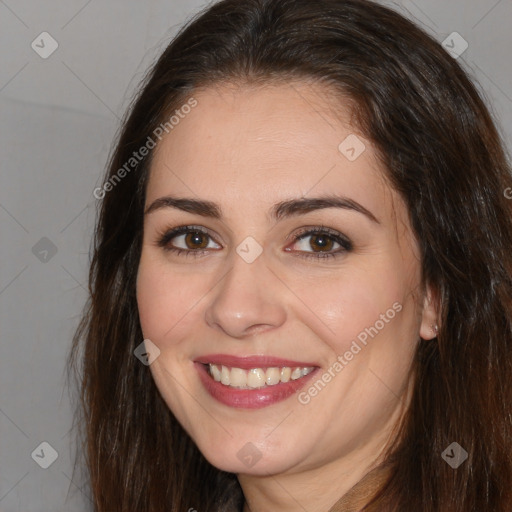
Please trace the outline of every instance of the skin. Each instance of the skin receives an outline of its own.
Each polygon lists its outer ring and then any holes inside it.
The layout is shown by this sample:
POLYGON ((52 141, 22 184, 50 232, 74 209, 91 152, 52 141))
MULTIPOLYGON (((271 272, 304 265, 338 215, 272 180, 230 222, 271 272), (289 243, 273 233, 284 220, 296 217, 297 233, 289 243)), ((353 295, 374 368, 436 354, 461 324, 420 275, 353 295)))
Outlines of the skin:
MULTIPOLYGON (((220 469, 237 474, 246 499, 245 512, 313 510, 326 511, 379 461, 386 443, 410 396, 408 373, 417 343, 433 338, 437 308, 428 287, 422 290, 420 257, 403 200, 387 184, 373 145, 351 126, 347 104, 329 102, 323 85, 300 82, 256 87, 225 84, 196 91, 197 106, 159 143, 152 165, 145 205, 167 195, 214 201, 222 210, 222 220, 170 208, 161 208, 145 215, 143 246, 137 281, 137 295, 142 331, 162 352, 149 368, 164 399, 209 462, 220 469), (232 408, 215 401, 202 386, 192 361, 205 354, 268 355, 316 363, 324 374, 365 328, 372 326, 396 301, 403 307, 306 406, 295 397, 255 410, 232 408), (273 204, 289 199, 320 196, 334 193, 356 200, 376 217, 377 223, 355 210, 332 208, 321 209, 275 221, 268 214, 273 204), (322 251, 313 234, 296 241, 286 238, 303 228, 323 225, 347 236, 354 247, 335 258, 315 259, 322 251), (206 253, 197 257, 177 255, 158 246, 159 236, 171 228, 191 224, 207 228, 212 236, 186 245, 184 236, 176 236, 169 245, 191 251, 204 241, 206 253), (337 148, 349 134, 355 134, 367 149, 354 161, 349 161, 337 148), (264 250, 250 265, 235 252, 238 245, 250 235, 264 250), (261 459, 250 468, 236 455, 249 441, 261 452, 261 459)), ((333 254, 341 248, 334 241, 326 249, 333 254)))

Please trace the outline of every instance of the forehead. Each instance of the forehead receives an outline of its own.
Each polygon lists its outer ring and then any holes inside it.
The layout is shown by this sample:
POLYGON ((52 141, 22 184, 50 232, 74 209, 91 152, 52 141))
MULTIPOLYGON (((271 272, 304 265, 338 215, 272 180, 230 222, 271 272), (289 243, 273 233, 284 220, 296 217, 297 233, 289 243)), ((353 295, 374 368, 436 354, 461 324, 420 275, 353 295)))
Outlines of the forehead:
POLYGON ((329 90, 318 84, 288 83, 261 87, 224 85, 198 90, 193 94, 198 105, 182 118, 159 143, 153 159, 147 193, 147 203, 164 194, 195 196, 216 202, 227 202, 226 209, 257 210, 284 199, 333 193, 345 195, 363 204, 378 217, 385 216, 394 192, 390 190, 383 178, 383 168, 371 143, 350 124, 349 104, 340 99, 336 103, 329 90))

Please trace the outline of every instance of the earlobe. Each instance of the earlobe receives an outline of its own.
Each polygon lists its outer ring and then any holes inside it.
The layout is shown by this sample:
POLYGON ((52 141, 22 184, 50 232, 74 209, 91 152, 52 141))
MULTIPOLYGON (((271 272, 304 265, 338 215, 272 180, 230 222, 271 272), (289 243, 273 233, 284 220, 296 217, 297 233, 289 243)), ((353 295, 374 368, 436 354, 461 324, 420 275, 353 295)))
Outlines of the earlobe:
POLYGON ((420 337, 424 340, 430 340, 436 338, 439 332, 438 316, 439 308, 438 300, 437 296, 433 293, 431 288, 427 286, 427 290, 425 294, 422 315, 420 330, 420 337))

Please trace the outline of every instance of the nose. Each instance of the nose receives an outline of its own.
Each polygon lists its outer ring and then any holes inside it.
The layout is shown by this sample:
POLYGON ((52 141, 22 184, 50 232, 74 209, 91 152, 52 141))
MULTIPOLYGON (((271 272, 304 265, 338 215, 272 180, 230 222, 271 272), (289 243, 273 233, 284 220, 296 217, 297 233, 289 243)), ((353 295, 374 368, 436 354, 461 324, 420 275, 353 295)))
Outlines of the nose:
POLYGON ((283 284, 267 266, 263 253, 253 263, 248 263, 235 252, 231 267, 209 295, 210 301, 205 313, 205 320, 210 327, 222 330, 224 334, 234 338, 244 338, 254 334, 277 328, 285 322, 286 316, 286 307, 284 303, 285 289, 283 284))

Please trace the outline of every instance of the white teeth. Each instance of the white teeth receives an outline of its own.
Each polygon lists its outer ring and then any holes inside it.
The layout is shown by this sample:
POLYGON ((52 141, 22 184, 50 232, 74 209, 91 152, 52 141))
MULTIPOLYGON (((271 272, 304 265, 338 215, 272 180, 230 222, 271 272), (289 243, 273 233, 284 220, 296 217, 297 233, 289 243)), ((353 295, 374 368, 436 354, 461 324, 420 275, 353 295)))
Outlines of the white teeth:
POLYGON ((209 365, 211 374, 213 377, 215 381, 220 382, 221 378, 221 372, 216 365, 211 365, 212 364, 209 365))
POLYGON ((287 367, 283 367, 285 368, 282 368, 280 374, 281 382, 287 383, 290 379, 291 373, 291 368, 287 367))
POLYGON ((291 376, 291 380, 295 380, 301 377, 302 373, 300 368, 296 368, 292 371, 291 376))
POLYGON ((277 384, 280 380, 280 369, 275 367, 271 367, 273 368, 268 368, 266 372, 265 381, 267 385, 273 385, 277 384))
POLYGON ((221 378, 220 382, 223 384, 228 385, 230 384, 230 371, 227 367, 223 366, 222 365, 221 372, 221 378))
POLYGON ((265 372, 259 368, 249 370, 247 377, 247 386, 251 388, 257 388, 262 387, 265 383, 265 372))
POLYGON ((242 369, 238 368, 232 368, 231 371, 229 384, 236 387, 243 387, 247 386, 248 380, 248 376, 246 372, 242 369))
POLYGON ((209 364, 209 371, 214 380, 228 386, 243 389, 253 389, 275 385, 281 382, 285 383, 291 380, 296 380, 312 372, 314 367, 295 368, 285 367, 280 368, 276 367, 270 367, 266 369, 260 368, 255 368, 248 370, 232 367, 234 368, 227 367, 223 365, 219 366, 213 364, 209 364))

